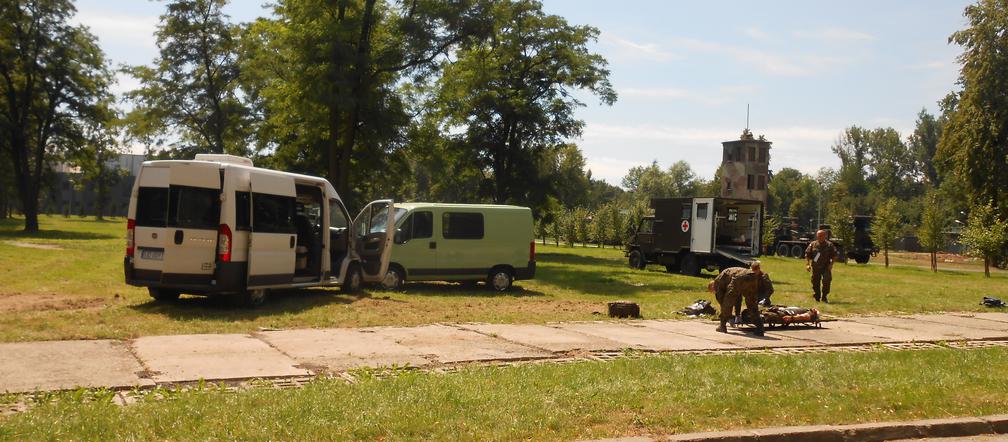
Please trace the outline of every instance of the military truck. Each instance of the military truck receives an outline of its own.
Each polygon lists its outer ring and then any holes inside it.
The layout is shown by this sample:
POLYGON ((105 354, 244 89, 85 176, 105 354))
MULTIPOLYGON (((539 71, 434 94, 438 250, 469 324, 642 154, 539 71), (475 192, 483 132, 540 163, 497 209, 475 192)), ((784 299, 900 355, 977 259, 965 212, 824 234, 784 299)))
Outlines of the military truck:
POLYGON ((761 249, 763 205, 761 201, 708 197, 703 198, 671 198, 651 199, 650 206, 654 211, 654 216, 647 216, 640 220, 637 230, 624 251, 630 267, 640 269, 651 263, 662 265, 671 273, 698 276, 703 269, 712 270, 747 265, 760 254, 761 249))
MULTIPOLYGON (((849 258, 860 264, 866 264, 879 250, 872 242, 870 226, 872 217, 860 215, 852 216, 854 236, 852 241, 832 236, 832 230, 830 224, 820 224, 817 229, 826 230, 829 239, 838 249, 840 262, 845 262, 849 258)), ((804 259, 804 252, 810 242, 815 240, 815 231, 805 231, 798 222, 797 218, 785 217, 782 224, 775 232, 774 241, 769 250, 779 256, 787 256, 804 259)))

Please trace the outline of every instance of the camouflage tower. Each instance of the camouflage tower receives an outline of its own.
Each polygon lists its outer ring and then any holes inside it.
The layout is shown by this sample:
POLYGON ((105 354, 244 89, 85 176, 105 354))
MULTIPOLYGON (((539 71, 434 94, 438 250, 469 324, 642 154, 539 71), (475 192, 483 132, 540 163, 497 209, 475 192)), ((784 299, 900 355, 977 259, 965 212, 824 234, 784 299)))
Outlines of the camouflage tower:
POLYGON ((767 187, 769 179, 769 150, 772 143, 762 135, 755 139, 747 127, 738 140, 727 141, 723 142, 723 159, 721 167, 721 197, 756 200, 767 203, 767 187))

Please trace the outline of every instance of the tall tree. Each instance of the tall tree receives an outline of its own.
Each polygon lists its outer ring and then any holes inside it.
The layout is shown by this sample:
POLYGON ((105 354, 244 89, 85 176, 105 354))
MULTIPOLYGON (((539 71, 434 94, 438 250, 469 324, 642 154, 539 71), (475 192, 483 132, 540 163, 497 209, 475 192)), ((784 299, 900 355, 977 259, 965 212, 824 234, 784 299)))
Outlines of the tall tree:
MULTIPOLYGON (((889 268, 889 260, 888 251, 892 246, 901 225, 900 215, 897 209, 897 200, 894 198, 889 198, 880 204, 876 209, 874 218, 872 224, 872 239, 875 244, 881 246, 883 250, 885 267, 889 268)), ((853 238, 845 238, 850 245, 853 238)))
POLYGON ((94 119, 83 126, 83 143, 72 152, 70 158, 72 162, 80 168, 82 183, 90 186, 95 196, 95 215, 98 220, 103 220, 109 201, 109 193, 112 187, 120 181, 123 175, 121 169, 116 165, 109 164, 115 161, 121 149, 117 138, 118 122, 118 116, 109 98, 98 104, 94 119))
POLYGON ((99 102, 106 98, 110 75, 104 56, 94 36, 84 27, 70 25, 69 20, 75 10, 70 0, 28 0, 0 2, 0 134, 0 148, 12 161, 15 182, 25 219, 25 231, 38 231, 38 215, 39 193, 47 163, 81 142, 82 122, 93 118, 99 102))
POLYGON ((1003 218, 1008 212, 1008 173, 1008 38, 1004 38, 1008 25, 1008 3, 1000 0, 982 0, 966 7, 964 14, 969 26, 954 33, 948 40, 964 48, 958 59, 962 66, 958 80, 961 90, 957 97, 949 99, 949 119, 942 133, 938 150, 938 158, 954 173, 962 176, 969 187, 969 194, 975 204, 991 203, 1003 218))
POLYGON ((937 252, 943 248, 946 242, 945 231, 948 220, 948 212, 937 191, 931 190, 925 197, 924 202, 924 206, 920 224, 917 230, 917 235, 921 244, 930 254, 930 265, 933 272, 937 272, 937 252))
POLYGON ((645 203, 652 198, 662 198, 692 196, 696 193, 698 183, 696 175, 685 161, 680 160, 673 164, 666 170, 662 170, 656 160, 647 166, 636 166, 630 169, 622 180, 622 185, 640 201, 645 203))
POLYGON ((909 148, 918 164, 918 168, 927 182, 934 188, 940 187, 941 179, 935 166, 934 159, 942 132, 943 120, 936 118, 925 109, 921 109, 917 118, 914 131, 908 138, 909 148))
POLYGON ((173 136, 181 138, 174 141, 177 156, 186 156, 201 152, 247 154, 248 128, 247 122, 248 112, 239 87, 238 30, 223 12, 227 0, 174 0, 168 3, 155 33, 160 54, 151 66, 136 66, 125 68, 125 72, 139 80, 141 87, 126 94, 126 98, 135 104, 130 120, 135 123, 130 129, 133 136, 165 142, 173 136))
POLYGON ((372 194, 389 192, 402 181, 406 156, 403 152, 410 127, 412 102, 419 99, 410 86, 423 84, 439 68, 440 62, 468 39, 485 33, 488 21, 487 0, 464 0, 449 2, 426 0, 388 2, 373 0, 281 0, 274 5, 274 18, 258 20, 247 29, 242 48, 247 60, 246 67, 248 88, 256 98, 257 116, 256 129, 261 149, 274 152, 276 161, 285 168, 326 175, 345 199, 358 202, 372 194))
POLYGON ((868 135, 868 159, 867 163, 869 171, 868 178, 871 188, 879 200, 893 197, 904 198, 912 195, 910 182, 916 173, 916 162, 911 152, 904 143, 899 132, 892 128, 878 128, 870 131, 868 135))
POLYGON ((1008 223, 1000 217, 992 203, 975 205, 971 210, 965 227, 961 230, 959 240, 973 256, 984 258, 985 277, 990 277, 990 265, 992 260, 1000 254, 1005 243, 1008 239, 1008 223))
POLYGON ((574 110, 584 105, 574 95, 574 90, 586 90, 597 95, 604 104, 612 104, 617 96, 608 79, 609 72, 603 57, 590 51, 589 46, 598 36, 598 30, 589 26, 572 26, 561 17, 544 13, 537 0, 505 0, 496 2, 491 7, 492 29, 488 37, 463 46, 458 52, 456 61, 445 67, 435 102, 445 117, 444 128, 459 128, 458 139, 465 143, 485 174, 489 195, 496 202, 526 202, 552 184, 540 180, 538 159, 546 149, 581 135, 584 122, 574 117, 574 110))

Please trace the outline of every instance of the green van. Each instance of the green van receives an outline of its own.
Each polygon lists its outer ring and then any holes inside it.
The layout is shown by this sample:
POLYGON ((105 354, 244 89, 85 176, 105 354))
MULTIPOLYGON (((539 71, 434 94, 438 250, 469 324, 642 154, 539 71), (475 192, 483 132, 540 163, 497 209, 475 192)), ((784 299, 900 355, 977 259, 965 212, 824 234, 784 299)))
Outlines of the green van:
POLYGON ((533 278, 535 273, 535 249, 532 214, 530 208, 517 206, 426 203, 415 202, 396 204, 396 228, 389 266, 381 285, 391 289, 400 289, 404 281, 472 281, 485 280, 488 286, 497 291, 510 290, 513 281, 533 278))

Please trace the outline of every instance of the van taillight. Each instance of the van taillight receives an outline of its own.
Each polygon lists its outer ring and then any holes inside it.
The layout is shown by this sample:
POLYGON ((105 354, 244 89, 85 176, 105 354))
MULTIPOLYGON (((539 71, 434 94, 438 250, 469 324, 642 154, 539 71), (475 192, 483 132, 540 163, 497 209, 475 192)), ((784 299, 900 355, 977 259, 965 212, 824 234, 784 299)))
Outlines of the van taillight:
POLYGON ((135 249, 135 219, 128 219, 127 224, 126 247, 126 257, 133 257, 135 249))
POLYGON ((535 253, 536 255, 535 248, 535 242, 534 240, 530 242, 529 251, 529 260, 530 262, 535 261, 535 253))
POLYGON ((218 245, 218 260, 222 262, 230 262, 231 259, 232 235, 231 231, 227 224, 221 224, 219 228, 218 245))

